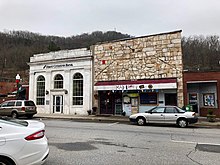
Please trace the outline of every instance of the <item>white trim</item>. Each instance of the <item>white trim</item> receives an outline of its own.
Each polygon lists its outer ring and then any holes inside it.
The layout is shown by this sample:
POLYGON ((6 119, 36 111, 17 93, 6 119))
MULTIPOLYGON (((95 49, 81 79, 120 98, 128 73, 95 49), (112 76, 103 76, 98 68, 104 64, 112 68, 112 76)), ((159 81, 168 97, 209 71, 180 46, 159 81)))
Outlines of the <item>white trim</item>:
POLYGON ((177 87, 177 83, 161 83, 159 84, 136 84, 120 85, 110 85, 100 86, 96 86, 93 88, 97 91, 112 90, 140 90, 149 89, 148 86, 151 85, 154 87, 150 89, 176 89, 177 87), (139 88, 140 85, 144 85, 144 88, 139 88))
POLYGON ((187 83, 206 83, 217 82, 217 80, 212 80, 208 81, 187 81, 187 83))

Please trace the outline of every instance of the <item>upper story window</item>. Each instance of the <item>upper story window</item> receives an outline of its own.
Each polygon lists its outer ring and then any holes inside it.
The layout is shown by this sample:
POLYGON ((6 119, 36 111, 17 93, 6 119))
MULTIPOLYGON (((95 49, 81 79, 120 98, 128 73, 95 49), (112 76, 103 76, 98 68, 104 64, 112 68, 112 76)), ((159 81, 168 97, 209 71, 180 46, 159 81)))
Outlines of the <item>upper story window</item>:
POLYGON ((57 74, 54 79, 54 88, 59 89, 59 88, 63 88, 63 76, 61 74, 57 74))
POLYGON ((82 74, 78 73, 76 73, 73 78, 73 105, 83 105, 83 78, 82 74))
POLYGON ((39 105, 44 105, 45 101, 45 80, 44 76, 40 75, 37 79, 37 89, 36 100, 36 104, 39 105))

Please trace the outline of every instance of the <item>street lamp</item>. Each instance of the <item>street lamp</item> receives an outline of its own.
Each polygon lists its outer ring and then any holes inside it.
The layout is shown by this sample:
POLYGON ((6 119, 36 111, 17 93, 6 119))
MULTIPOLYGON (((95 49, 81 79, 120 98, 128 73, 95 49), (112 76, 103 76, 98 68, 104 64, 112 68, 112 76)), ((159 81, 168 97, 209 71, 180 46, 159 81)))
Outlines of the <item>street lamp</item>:
POLYGON ((17 91, 17 99, 19 95, 19 89, 20 75, 18 74, 17 73, 16 77, 17 91))

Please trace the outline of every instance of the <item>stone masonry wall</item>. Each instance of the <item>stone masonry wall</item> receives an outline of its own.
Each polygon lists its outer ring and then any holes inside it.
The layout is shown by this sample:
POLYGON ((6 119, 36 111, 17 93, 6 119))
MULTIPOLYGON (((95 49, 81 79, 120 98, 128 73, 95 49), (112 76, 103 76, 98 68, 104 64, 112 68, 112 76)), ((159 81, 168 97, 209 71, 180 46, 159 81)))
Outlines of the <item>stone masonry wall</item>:
POLYGON ((101 81, 126 80, 149 79, 174 78, 177 78, 177 86, 178 106, 183 107, 183 76, 182 71, 183 67, 182 60, 181 37, 181 31, 175 31, 173 32, 134 38, 97 44, 93 47, 94 59, 94 82, 101 81))

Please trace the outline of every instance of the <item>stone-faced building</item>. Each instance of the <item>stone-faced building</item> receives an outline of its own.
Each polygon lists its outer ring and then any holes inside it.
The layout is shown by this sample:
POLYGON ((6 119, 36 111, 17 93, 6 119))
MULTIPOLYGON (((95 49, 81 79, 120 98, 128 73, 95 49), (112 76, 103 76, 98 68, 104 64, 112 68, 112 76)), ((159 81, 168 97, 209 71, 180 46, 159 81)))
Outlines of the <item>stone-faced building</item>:
POLYGON ((35 101, 39 113, 45 113, 49 114, 58 113, 69 114, 86 115, 88 110, 92 109, 93 88, 92 65, 92 55, 90 51, 86 49, 77 49, 73 50, 64 50, 60 51, 41 54, 37 54, 30 58, 29 67, 30 65, 29 88, 29 99, 35 101))
POLYGON ((181 31, 174 31, 172 32, 152 35, 134 38, 119 40, 111 42, 100 43, 93 46, 94 62, 94 94, 95 102, 94 106, 98 106, 98 113, 103 114, 109 114, 120 115, 124 113, 127 115, 138 112, 142 112, 156 105, 176 105, 182 108, 183 104, 183 72, 181 41, 181 31))

